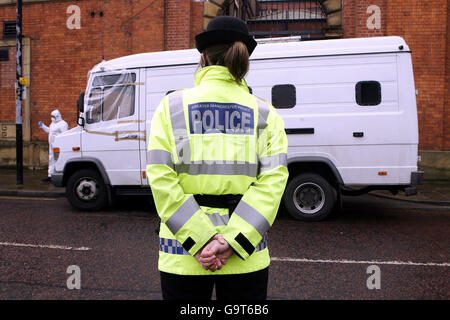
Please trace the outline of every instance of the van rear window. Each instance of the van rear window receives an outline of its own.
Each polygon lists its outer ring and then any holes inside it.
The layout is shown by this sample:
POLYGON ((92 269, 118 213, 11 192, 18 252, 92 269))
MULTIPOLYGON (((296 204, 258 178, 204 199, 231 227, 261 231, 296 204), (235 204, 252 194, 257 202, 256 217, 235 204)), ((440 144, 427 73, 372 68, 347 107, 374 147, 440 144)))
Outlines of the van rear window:
POLYGON ((355 89, 356 101, 358 105, 365 106, 372 106, 377 105, 381 103, 381 84, 377 81, 361 81, 356 84, 355 89))
POLYGON ((291 84, 283 84, 279 85, 272 86, 272 104, 275 108, 282 109, 293 108, 296 104, 296 87, 291 84))

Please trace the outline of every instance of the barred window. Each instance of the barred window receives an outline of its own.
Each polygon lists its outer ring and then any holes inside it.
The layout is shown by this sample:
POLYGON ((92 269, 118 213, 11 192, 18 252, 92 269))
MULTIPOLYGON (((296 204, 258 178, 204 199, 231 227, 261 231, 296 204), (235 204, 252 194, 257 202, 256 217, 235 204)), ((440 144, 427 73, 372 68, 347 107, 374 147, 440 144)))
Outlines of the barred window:
POLYGON ((381 84, 377 81, 361 81, 356 84, 355 88, 355 92, 356 100, 357 104, 361 106, 372 106, 377 105, 381 103, 381 84))
POLYGON ((296 87, 291 84, 279 84, 281 85, 276 85, 272 87, 272 104, 275 108, 282 109, 293 108, 296 104, 296 87))

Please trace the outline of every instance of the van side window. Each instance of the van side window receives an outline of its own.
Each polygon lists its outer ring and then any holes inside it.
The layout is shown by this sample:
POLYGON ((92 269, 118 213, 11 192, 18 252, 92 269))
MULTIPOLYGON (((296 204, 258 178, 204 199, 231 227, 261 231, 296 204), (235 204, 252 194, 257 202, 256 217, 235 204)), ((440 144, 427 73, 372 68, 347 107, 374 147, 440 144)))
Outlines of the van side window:
POLYGON ((102 97, 102 89, 100 88, 93 88, 90 93, 88 101, 88 104, 86 118, 86 122, 89 124, 95 123, 100 121, 101 119, 102 97))
POLYGON ((122 118, 130 116, 134 114, 134 95, 135 87, 130 85, 125 86, 120 86, 108 87, 104 89, 103 109, 102 118, 103 121, 114 120, 112 119, 122 118))
POLYGON ((381 84, 377 81, 361 81, 356 84, 355 89, 356 101, 358 105, 363 106, 372 106, 377 105, 381 103, 381 84))
POLYGON ((107 121, 132 116, 135 111, 135 86, 134 84, 136 77, 134 73, 130 73, 124 74, 102 76, 98 76, 94 79, 88 101, 88 105, 86 115, 86 122, 90 124, 102 121, 107 121))
POLYGON ((276 85, 272 87, 272 104, 275 108, 282 109, 293 108, 296 104, 296 87, 291 84, 284 84, 280 85, 276 85))

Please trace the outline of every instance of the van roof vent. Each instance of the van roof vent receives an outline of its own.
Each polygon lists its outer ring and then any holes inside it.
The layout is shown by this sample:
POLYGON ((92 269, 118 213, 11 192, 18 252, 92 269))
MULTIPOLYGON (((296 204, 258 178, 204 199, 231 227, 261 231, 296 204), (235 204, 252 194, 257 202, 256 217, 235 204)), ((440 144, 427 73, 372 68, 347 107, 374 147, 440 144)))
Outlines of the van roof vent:
POLYGON ((17 37, 16 36, 16 21, 4 21, 3 24, 3 39, 8 39, 17 37))

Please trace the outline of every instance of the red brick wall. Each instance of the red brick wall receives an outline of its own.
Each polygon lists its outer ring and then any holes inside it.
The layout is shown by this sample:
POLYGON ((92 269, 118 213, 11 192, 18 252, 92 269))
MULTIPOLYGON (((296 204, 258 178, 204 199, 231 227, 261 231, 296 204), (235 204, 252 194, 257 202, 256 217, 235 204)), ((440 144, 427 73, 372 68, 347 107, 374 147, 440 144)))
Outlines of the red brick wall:
POLYGON ((343 34, 344 38, 392 35, 403 37, 412 51, 415 85, 419 93, 417 100, 419 124, 419 148, 425 150, 450 150, 450 117, 449 113, 450 97, 449 37, 450 31, 448 24, 450 17, 447 0, 422 1, 418 0, 405 1, 395 0, 390 1, 384 0, 343 0, 343 34), (378 5, 381 10, 381 30, 369 30, 366 25, 367 20, 370 15, 366 12, 368 5, 378 5))
POLYGON ((416 90, 420 91, 417 99, 420 137, 419 142, 419 148, 427 150, 449 150, 449 142, 443 138, 444 128, 450 125, 445 119, 449 117, 444 114, 445 104, 446 69, 446 53, 448 42, 447 24, 449 18, 446 0, 422 1, 417 0, 413 1, 388 1, 387 35, 399 35, 403 37, 412 51, 412 55, 416 90))
POLYGON ((9 49, 9 60, 0 62, 0 121, 8 121, 15 122, 16 117, 15 112, 15 92, 16 70, 15 59, 16 51, 15 47, 0 47, 2 49, 9 49))
MULTIPOLYGON (((56 106, 60 111, 70 127, 76 126, 76 101, 80 92, 85 89, 88 71, 102 60, 102 56, 107 60, 126 55, 143 52, 164 50, 164 2, 157 0, 81 0, 77 1, 54 1, 23 5, 23 35, 31 38, 31 104, 32 140, 46 140, 46 134, 37 127, 37 121, 44 121, 47 125, 50 120, 50 113, 56 106), (68 5, 78 5, 81 10, 81 29, 70 30, 65 26, 69 16, 66 12, 68 5), (103 18, 98 14, 103 11, 103 18), (96 14, 91 17, 92 10, 96 14)), ((0 84, 0 121, 15 121, 14 82, 10 88, 5 88, 3 78, 0 84)), ((0 6, 0 21, 15 20, 15 6, 0 6)), ((0 62, 2 73, 10 61, 0 62)), ((16 50, 10 50, 10 55, 14 55, 16 50)))
POLYGON ((191 30, 191 0, 173 0, 171 1, 166 1, 166 14, 165 29, 166 39, 165 50, 169 50, 184 49, 190 48, 191 30))
POLYGON ((174 50, 194 48, 195 46, 195 35, 202 32, 203 22, 203 2, 195 2, 191 0, 166 0, 165 3, 166 12, 165 23, 165 50, 174 50))
POLYGON ((191 0, 191 33, 190 46, 191 48, 195 48, 195 36, 203 31, 203 3, 201 2, 192 2, 191 0))
MULTIPOLYGON (((192 48, 195 44, 194 36, 202 30, 203 3, 190 0, 80 0, 76 1, 54 1, 23 5, 23 34, 31 39, 31 81, 32 139, 46 140, 46 135, 35 126, 38 120, 49 122, 49 114, 56 105, 71 127, 75 126, 76 102, 79 92, 85 89, 88 70, 103 57, 107 60, 121 56, 143 52, 192 48), (66 12, 67 7, 74 4, 81 8, 81 30, 68 30, 65 22, 69 16, 66 12), (104 13, 103 17, 98 16, 100 11, 104 13), (96 16, 89 15, 93 10, 96 16)), ((416 90, 420 90, 417 99, 419 117, 420 149, 431 150, 450 150, 450 88, 449 7, 446 0, 431 0, 426 2, 418 0, 405 1, 395 0, 343 0, 343 36, 347 38, 386 35, 396 35, 404 37, 412 51, 416 90), (378 5, 381 10, 381 29, 369 30, 366 25, 369 15, 366 8, 370 5, 378 5)), ((5 81, 6 71, 14 64, 15 48, 10 48, 11 61, 0 63, 0 121, 15 121, 14 85, 5 81)), ((15 20, 15 6, 0 6, 0 21, 15 20)), ((13 73, 11 82, 16 77, 13 73)))
POLYGON ((356 29, 357 21, 356 9, 355 9, 357 1, 358 0, 342 0, 342 27, 343 37, 346 38, 354 38, 356 29))
POLYGON ((386 33, 387 0, 342 0, 343 32, 344 38, 365 37, 380 36, 384 36, 386 33), (380 7, 381 29, 369 29, 367 26, 367 22, 374 12, 367 13, 368 8, 373 5, 380 7))
POLYGON ((443 137, 443 150, 450 150, 450 21, 449 23, 450 15, 450 5, 447 3, 447 15, 446 48, 446 65, 445 69, 446 71, 445 88, 446 100, 445 98, 444 117, 444 121, 443 130, 444 128, 443 137))

